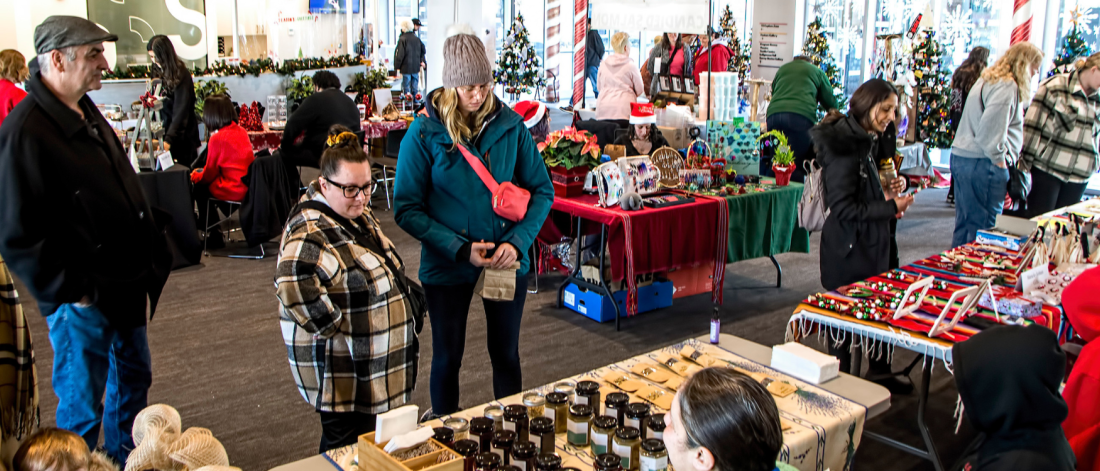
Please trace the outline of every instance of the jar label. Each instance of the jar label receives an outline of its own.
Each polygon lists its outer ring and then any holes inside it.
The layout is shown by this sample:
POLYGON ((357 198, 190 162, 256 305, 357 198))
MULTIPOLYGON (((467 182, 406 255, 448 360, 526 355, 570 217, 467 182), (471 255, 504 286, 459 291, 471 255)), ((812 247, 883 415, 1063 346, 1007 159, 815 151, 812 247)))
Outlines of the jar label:
POLYGON ((588 430, 588 423, 584 422, 568 421, 567 426, 567 438, 570 444, 585 446, 589 443, 588 430))
POLYGON ((508 464, 506 459, 504 458, 508 455, 502 449, 495 447, 491 447, 491 453, 493 453, 497 455, 501 458, 501 463, 504 464, 508 464))
POLYGON ((598 433, 593 432, 591 435, 592 445, 591 443, 593 454, 597 456, 601 454, 607 453, 608 447, 609 435, 598 433))
POLYGON ((622 468, 625 470, 629 469, 631 465, 630 462, 632 455, 632 448, 629 446, 624 446, 617 443, 613 443, 612 446, 613 453, 621 457, 622 468))
POLYGON ((667 471, 668 467, 668 456, 660 458, 651 458, 643 456, 640 459, 640 471, 667 471))
POLYGON ((589 401, 587 396, 585 396, 578 394, 575 399, 575 404, 578 405, 589 405, 589 401))
POLYGON ((516 460, 511 463, 512 465, 517 467, 522 471, 528 471, 527 468, 527 464, 525 460, 516 460))
POLYGON ((505 420, 503 424, 503 429, 515 432, 516 430, 516 423, 514 422, 509 421, 505 420))
POLYGON ((624 421, 627 427, 628 426, 629 427, 640 428, 640 420, 636 419, 626 418, 624 421))
POLYGON ((550 419, 556 423, 557 421, 555 408, 547 407, 544 412, 544 416, 550 419))

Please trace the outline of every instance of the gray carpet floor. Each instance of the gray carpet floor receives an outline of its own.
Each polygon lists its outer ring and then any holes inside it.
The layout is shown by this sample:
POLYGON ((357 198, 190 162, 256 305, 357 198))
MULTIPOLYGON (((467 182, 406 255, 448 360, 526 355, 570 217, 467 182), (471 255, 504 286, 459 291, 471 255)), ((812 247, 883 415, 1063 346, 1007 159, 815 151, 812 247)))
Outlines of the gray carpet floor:
MULTIPOLYGON (((149 402, 170 404, 180 410, 185 427, 207 427, 224 443, 233 463, 249 471, 262 470, 316 454, 320 431, 317 415, 302 399, 294 386, 279 330, 273 285, 274 257, 259 261, 204 257, 203 264, 174 272, 169 280, 157 314, 148 327, 155 375, 149 402)), ((624 320, 622 332, 616 332, 612 324, 598 324, 573 312, 556 308, 555 295, 560 276, 546 275, 540 279, 540 293, 527 297, 521 343, 525 387, 533 387, 708 332, 711 309, 709 294, 679 299, 672 307, 624 320)), ((798 301, 820 289, 816 235, 811 254, 785 254, 777 257, 784 267, 784 286, 775 288, 775 269, 767 258, 728 265, 726 278, 723 332, 771 346, 783 342, 786 323, 798 301)), ((954 210, 944 203, 945 189, 921 192, 915 205, 898 226, 903 264, 948 249, 954 210)), ((476 301, 471 306, 465 362, 461 377, 461 405, 472 406, 493 399, 482 306, 476 301)), ((953 461, 973 435, 965 425, 959 435, 954 434, 955 391, 951 375, 937 366, 927 418, 946 461, 953 461)), ((31 298, 23 297, 34 339, 40 380, 42 425, 53 425, 56 398, 51 388, 52 354, 45 321, 31 298)), ((916 395, 896 396, 888 413, 869 422, 866 428, 918 444, 920 439, 915 423, 916 395)), ((857 456, 858 469, 932 470, 926 462, 864 438, 857 456)), ((389 210, 377 211, 386 235, 392 238, 410 265, 410 273, 417 273, 419 244, 397 227, 389 210)), ((431 327, 424 332, 419 381, 413 399, 422 409, 430 405, 427 384, 430 373, 431 327)), ((894 360, 898 368, 914 357, 903 354, 894 360)))

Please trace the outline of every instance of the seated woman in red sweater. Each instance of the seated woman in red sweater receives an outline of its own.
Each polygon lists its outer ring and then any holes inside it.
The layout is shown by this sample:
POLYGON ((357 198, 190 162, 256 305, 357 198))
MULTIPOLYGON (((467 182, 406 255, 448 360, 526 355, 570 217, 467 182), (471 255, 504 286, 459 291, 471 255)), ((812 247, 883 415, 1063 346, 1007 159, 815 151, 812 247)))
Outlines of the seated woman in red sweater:
POLYGON ((1063 292, 1062 301, 1066 317, 1076 331, 1087 343, 1081 351, 1066 381, 1063 396, 1070 411, 1063 425, 1063 430, 1077 458, 1077 471, 1100 471, 1100 396, 1100 339, 1100 300, 1095 294, 1100 287, 1100 268, 1092 268, 1079 275, 1063 292))
MULTIPOLYGON (((247 187, 242 181, 255 157, 246 130, 238 125, 236 112, 230 99, 223 95, 207 97, 204 104, 203 119, 208 137, 207 156, 205 167, 191 171, 191 180, 194 185, 193 196, 198 206, 200 226, 208 223, 207 204, 210 198, 223 201, 242 202, 247 192, 247 187)), ((220 231, 214 230, 209 234, 213 238, 206 243, 216 246, 221 238, 220 231)), ((218 205, 227 215, 231 209, 227 205, 218 205)))

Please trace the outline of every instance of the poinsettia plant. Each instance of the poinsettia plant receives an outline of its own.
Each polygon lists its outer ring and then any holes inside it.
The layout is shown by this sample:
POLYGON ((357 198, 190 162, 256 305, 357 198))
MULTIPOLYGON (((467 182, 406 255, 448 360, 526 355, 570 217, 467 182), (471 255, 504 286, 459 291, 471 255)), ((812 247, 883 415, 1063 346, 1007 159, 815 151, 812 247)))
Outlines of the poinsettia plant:
POLYGON ((577 130, 571 127, 548 134, 546 141, 536 144, 546 164, 550 167, 562 166, 567 170, 582 166, 593 168, 599 164, 600 149, 596 136, 586 131, 577 130))

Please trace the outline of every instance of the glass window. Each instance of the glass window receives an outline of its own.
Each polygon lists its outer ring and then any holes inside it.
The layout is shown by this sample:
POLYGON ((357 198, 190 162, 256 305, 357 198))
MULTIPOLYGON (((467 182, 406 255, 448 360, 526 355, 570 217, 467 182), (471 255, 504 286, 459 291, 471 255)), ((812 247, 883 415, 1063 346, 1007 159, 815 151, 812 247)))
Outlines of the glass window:
MULTIPOLYGON (((806 12, 806 24, 813 22, 816 17, 821 17, 830 52, 841 72, 846 95, 850 96, 863 83, 862 70, 864 28, 865 20, 864 14, 865 0, 810 0, 806 12)), ((915 3, 916 0, 896 0, 915 3)), ((882 0, 887 2, 895 0, 882 0)))

